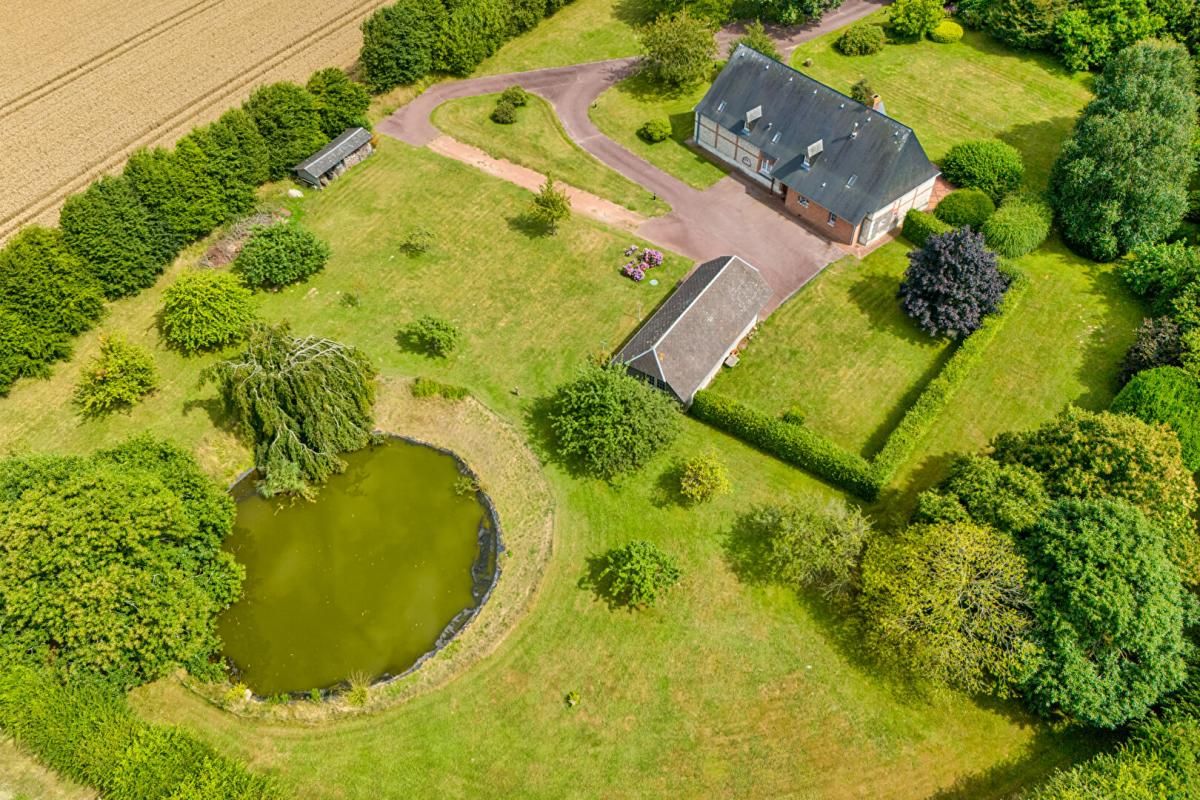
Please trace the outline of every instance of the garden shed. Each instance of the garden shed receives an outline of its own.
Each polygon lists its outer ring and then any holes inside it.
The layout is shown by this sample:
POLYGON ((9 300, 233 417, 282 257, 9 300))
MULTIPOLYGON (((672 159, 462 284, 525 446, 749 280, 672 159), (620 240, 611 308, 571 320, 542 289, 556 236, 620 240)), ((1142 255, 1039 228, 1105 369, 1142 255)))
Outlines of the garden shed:
POLYGON ((346 130, 319 151, 295 167, 295 173, 300 181, 314 188, 321 189, 351 167, 360 162, 373 152, 372 133, 360 126, 346 130))
POLYGON ((724 256, 703 263, 690 274, 632 336, 614 358, 633 374, 670 393, 686 405, 690 404, 696 392, 708 385, 728 357, 759 321, 761 311, 772 295, 772 291, 757 269, 737 256, 724 256))

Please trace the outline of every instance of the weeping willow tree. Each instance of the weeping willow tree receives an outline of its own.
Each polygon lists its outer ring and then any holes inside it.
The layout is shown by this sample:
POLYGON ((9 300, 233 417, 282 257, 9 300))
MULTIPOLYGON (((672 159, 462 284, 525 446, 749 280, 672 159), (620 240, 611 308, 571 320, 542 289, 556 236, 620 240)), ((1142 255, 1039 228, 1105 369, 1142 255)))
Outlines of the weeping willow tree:
POLYGON ((289 492, 310 496, 314 487, 345 467, 338 454, 364 448, 372 439, 375 371, 364 354, 350 346, 324 338, 291 336, 286 324, 275 326, 257 325, 250 337, 247 349, 236 358, 217 364, 208 372, 207 379, 216 382, 229 412, 255 441, 255 465, 262 477, 260 492, 266 496, 289 492))

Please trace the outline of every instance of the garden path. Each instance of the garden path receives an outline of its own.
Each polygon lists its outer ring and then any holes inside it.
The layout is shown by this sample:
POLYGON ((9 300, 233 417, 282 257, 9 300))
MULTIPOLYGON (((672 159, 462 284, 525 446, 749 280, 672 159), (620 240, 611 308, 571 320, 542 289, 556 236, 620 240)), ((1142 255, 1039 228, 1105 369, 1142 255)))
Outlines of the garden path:
MULTIPOLYGON (((552 103, 568 136, 599 160, 649 190, 672 206, 672 213, 642 222, 634 230, 639 236, 700 262, 722 255, 738 255, 758 268, 774 291, 762 314, 766 316, 828 265, 848 251, 806 228, 783 209, 781 203, 755 184, 732 173, 706 190, 697 190, 643 160, 603 134, 590 119, 588 111, 598 96, 637 69, 637 58, 626 58, 439 83, 376 125, 379 132, 415 146, 429 146, 442 135, 429 119, 434 109, 448 100, 498 92, 516 83, 552 103)), ((770 30, 781 50, 787 50, 885 6, 884 0, 849 0, 817 24, 770 30)), ((737 29, 729 28, 720 33, 719 41, 728 41, 737 29)), ((471 164, 475 159, 444 153, 471 164)))

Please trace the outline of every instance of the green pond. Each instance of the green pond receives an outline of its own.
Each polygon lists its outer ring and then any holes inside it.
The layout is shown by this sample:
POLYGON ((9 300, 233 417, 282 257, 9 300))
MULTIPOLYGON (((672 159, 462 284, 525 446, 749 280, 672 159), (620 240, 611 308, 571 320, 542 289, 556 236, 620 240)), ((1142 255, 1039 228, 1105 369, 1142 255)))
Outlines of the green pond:
POLYGON ((254 492, 252 475, 232 489, 238 501, 236 525, 225 546, 246 569, 243 598, 220 616, 218 626, 226 657, 236 666, 240 680, 261 696, 331 687, 358 673, 375 678, 402 673, 436 645, 453 620, 459 626, 479 604, 495 576, 495 544, 491 514, 475 493, 463 490, 458 462, 453 456, 401 439, 347 455, 347 469, 324 484, 313 502, 293 499, 265 499, 254 492))

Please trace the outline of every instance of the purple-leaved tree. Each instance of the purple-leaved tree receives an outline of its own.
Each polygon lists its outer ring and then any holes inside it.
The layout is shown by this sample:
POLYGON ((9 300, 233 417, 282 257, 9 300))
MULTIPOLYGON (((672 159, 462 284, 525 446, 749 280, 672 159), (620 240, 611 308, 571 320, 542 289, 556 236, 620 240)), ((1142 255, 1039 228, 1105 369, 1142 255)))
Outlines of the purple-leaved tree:
POLYGON ((924 330, 934 337, 964 338, 979 328, 984 317, 995 310, 1011 282, 998 268, 998 257, 985 247, 983 235, 966 226, 943 234, 930 236, 925 246, 909 253, 910 264, 898 293, 904 311, 924 330))

